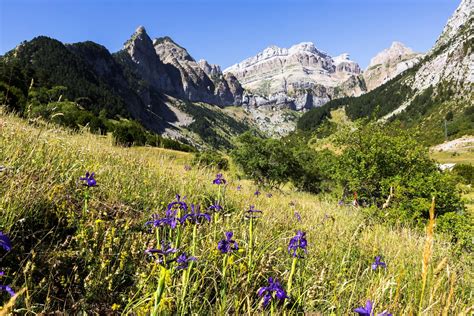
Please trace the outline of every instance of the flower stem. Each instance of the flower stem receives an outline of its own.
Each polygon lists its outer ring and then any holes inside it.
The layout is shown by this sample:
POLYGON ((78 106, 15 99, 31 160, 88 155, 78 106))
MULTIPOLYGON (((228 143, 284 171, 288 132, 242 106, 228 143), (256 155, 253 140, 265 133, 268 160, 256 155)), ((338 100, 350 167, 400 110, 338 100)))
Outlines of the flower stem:
POLYGON ((289 296, 292 288, 293 275, 294 276, 296 269, 297 257, 294 257, 292 263, 291 269, 288 281, 288 285, 287 290, 289 296))
POLYGON ((252 267, 253 251, 253 219, 254 218, 250 217, 249 222, 249 251, 248 270, 248 276, 247 280, 249 281, 251 278, 252 267))
POLYGON ((225 306, 226 288, 226 280, 225 280, 227 268, 227 260, 228 256, 229 255, 225 254, 223 259, 222 276, 222 280, 221 299, 221 314, 225 314, 224 311, 225 306))
POLYGON ((163 292, 164 292, 166 275, 166 269, 162 267, 160 272, 160 276, 157 289, 155 292, 154 297, 154 305, 152 315, 158 315, 158 312, 159 306, 163 292))

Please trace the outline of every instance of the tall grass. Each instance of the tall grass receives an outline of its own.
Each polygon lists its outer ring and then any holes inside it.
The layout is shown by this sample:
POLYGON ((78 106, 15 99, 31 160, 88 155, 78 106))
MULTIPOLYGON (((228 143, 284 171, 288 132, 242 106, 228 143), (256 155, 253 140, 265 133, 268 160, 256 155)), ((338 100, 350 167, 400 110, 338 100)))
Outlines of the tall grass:
POLYGON ((291 296, 287 304, 275 304, 275 313, 319 312, 323 314, 349 314, 368 299, 372 300, 376 311, 388 310, 395 315, 418 313, 421 305, 423 315, 468 313, 472 299, 473 287, 469 256, 453 256, 450 244, 434 233, 429 265, 441 268, 421 271, 420 262, 424 257, 425 236, 403 226, 390 227, 367 219, 355 208, 338 206, 334 199, 285 190, 268 198, 264 193, 257 197, 252 183, 236 180, 234 173, 224 174, 228 182, 225 193, 211 182, 215 174, 212 170, 194 168, 188 172, 183 167, 193 158, 189 154, 142 148, 125 149, 112 146, 110 139, 85 133, 73 134, 50 125, 28 125, 14 117, 0 115, 0 164, 6 168, 0 175, 0 230, 9 234, 14 245, 12 251, 1 257, 0 267, 6 272, 5 279, 16 289, 27 288, 15 303, 15 313, 63 311, 76 314, 82 311, 97 313, 148 314, 155 308, 156 313, 208 314, 231 313, 241 314, 262 312, 261 299, 257 294, 259 288, 267 285, 268 276, 276 278, 287 288, 293 259, 287 252, 288 242, 297 229, 305 231, 308 242, 308 255, 298 261, 292 280, 291 296), (177 270, 174 261, 165 267, 147 257, 144 250, 158 247, 156 237, 144 224, 155 213, 163 214, 166 205, 178 193, 187 197, 187 203, 201 204, 202 210, 219 199, 225 210, 215 221, 197 226, 189 225, 180 228, 179 248, 195 256, 198 260, 185 270, 177 270), (99 186, 91 189, 87 210, 83 213, 84 189, 77 179, 87 171, 95 171, 99 186), (217 249, 217 243, 227 231, 232 231, 240 249, 225 257, 217 249), (251 231, 245 215, 250 205, 264 212, 259 219, 252 222, 251 231), (388 267, 374 271, 369 267, 376 255, 382 255, 388 267), (296 209, 301 215, 301 223, 293 216, 296 209), (235 189, 238 183, 244 187, 240 192, 235 189))

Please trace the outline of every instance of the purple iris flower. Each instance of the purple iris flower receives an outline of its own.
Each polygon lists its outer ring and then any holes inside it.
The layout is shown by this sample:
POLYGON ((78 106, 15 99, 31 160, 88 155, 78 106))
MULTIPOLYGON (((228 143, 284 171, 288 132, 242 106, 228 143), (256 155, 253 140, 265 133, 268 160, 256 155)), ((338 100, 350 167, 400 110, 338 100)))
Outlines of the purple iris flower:
POLYGON ((177 257, 176 261, 178 264, 177 269, 186 269, 188 266, 190 261, 197 261, 197 259, 195 257, 191 256, 187 256, 187 254, 186 253, 182 253, 181 255, 177 257))
POLYGON ((381 261, 381 256, 376 256, 374 261, 371 266, 374 271, 379 267, 387 268, 386 267, 386 263, 381 261))
POLYGON ((344 201, 342 199, 340 200, 339 200, 338 204, 339 206, 343 206, 344 205, 344 201))
POLYGON ((248 214, 244 216, 248 218, 257 218, 260 217, 256 214, 258 213, 262 214, 262 211, 255 209, 255 206, 253 205, 251 205, 249 209, 246 213, 248 214))
POLYGON ((218 250, 221 251, 222 254, 226 254, 228 253, 239 249, 236 241, 232 239, 233 235, 233 232, 226 232, 225 234, 226 238, 218 242, 218 250))
POLYGON ((291 239, 288 246, 288 251, 293 257, 297 257, 301 258, 303 257, 298 254, 298 249, 302 249, 306 254, 307 252, 307 241, 305 235, 307 233, 298 230, 296 235, 293 237, 291 239))
POLYGON ((195 224, 198 224, 205 220, 209 221, 210 222, 211 221, 211 217, 209 214, 205 213, 201 213, 199 205, 197 205, 191 204, 191 212, 184 215, 180 220, 181 224, 185 224, 187 220, 188 220, 195 224))
POLYGON ((14 297, 15 293, 11 287, 7 285, 1 285, 0 283, 0 291, 4 291, 8 292, 12 297, 13 295, 14 297))
POLYGON ((188 207, 185 201, 186 197, 180 198, 182 197, 178 194, 177 193, 175 197, 176 199, 176 200, 168 204, 167 208, 168 212, 172 212, 170 211, 176 208, 186 211, 187 211, 188 207))
POLYGON ((226 180, 223 177, 222 173, 219 173, 215 176, 217 177, 213 180, 213 184, 221 185, 226 184, 226 180))
POLYGON ((238 190, 236 191, 241 191, 242 187, 240 184, 239 184, 236 189, 238 190))
POLYGON ((215 203, 209 206, 208 209, 209 211, 218 212, 222 211, 223 207, 218 204, 218 202, 215 202, 215 203))
POLYGON ((295 211, 294 214, 297 220, 297 221, 301 222, 302 218, 301 220, 301 214, 300 216, 299 212, 295 211))
POLYGON ((95 177, 95 173, 93 171, 92 173, 86 172, 85 177, 80 177, 80 181, 83 181, 83 185, 89 187, 93 187, 97 186, 97 183, 94 177, 95 177))
POLYGON ((1 231, 0 232, 0 246, 6 251, 10 251, 12 247, 12 242, 11 244, 10 238, 1 231))
POLYGON ((175 229, 179 220, 176 216, 176 211, 171 210, 167 210, 165 217, 161 217, 157 214, 153 214, 152 216, 152 220, 146 222, 145 225, 152 225, 155 227, 159 227, 168 226, 172 229, 175 229))
POLYGON ((392 316, 392 314, 385 310, 386 311, 384 311, 381 313, 377 314, 377 316, 392 316))
POLYGON ((261 287, 258 291, 258 296, 262 297, 263 295, 263 307, 267 307, 271 301, 275 298, 280 300, 281 301, 282 301, 288 297, 286 293, 279 282, 278 283, 277 279, 273 280, 273 278, 269 277, 268 281, 269 285, 265 287, 261 287))
POLYGON ((354 312, 358 313, 359 316, 372 316, 372 311, 373 305, 371 301, 369 300, 367 300, 365 307, 359 307, 355 309, 354 308, 354 312))
POLYGON ((258 197, 261 193, 258 189, 254 192, 254 195, 258 197))
POLYGON ((162 241, 161 245, 161 249, 150 248, 146 250, 144 252, 154 258, 156 258, 158 263, 162 263, 167 256, 177 251, 177 249, 172 247, 170 243, 163 241, 162 241))

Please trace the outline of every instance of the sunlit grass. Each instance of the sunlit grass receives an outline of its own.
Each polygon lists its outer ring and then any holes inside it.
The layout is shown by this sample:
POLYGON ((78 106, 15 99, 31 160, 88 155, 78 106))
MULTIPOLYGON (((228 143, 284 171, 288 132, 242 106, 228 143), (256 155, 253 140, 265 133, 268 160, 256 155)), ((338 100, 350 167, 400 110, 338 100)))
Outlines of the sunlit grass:
MULTIPOLYGON (((378 313, 386 309, 396 315, 418 313, 421 295, 424 234, 403 226, 391 227, 365 218, 358 209, 338 206, 334 198, 294 192, 288 187, 281 191, 274 191, 272 197, 254 195, 256 188, 249 181, 238 181, 235 170, 223 174, 228 181, 224 194, 212 181, 215 171, 192 167, 191 171, 184 168, 193 159, 190 154, 152 148, 120 148, 112 146, 111 139, 85 133, 73 134, 49 125, 34 127, 16 118, 2 115, 0 119, 0 164, 7 169, 0 174, 0 229, 11 236, 14 247, 1 261, 8 281, 18 289, 25 287, 26 291, 16 302, 17 313, 65 310, 74 315, 82 311, 101 313, 112 311, 145 314, 156 308, 161 312, 190 314, 253 313, 262 311, 257 289, 267 284, 268 277, 277 278, 286 289, 293 258, 287 252, 288 242, 298 229, 307 232, 308 255, 297 262, 290 298, 286 304, 275 305, 275 313, 317 312, 328 314, 345 315, 371 298, 378 313), (220 216, 216 223, 205 223, 197 228, 194 243, 192 225, 182 227, 180 248, 188 252, 194 247, 197 260, 189 271, 186 292, 183 292, 183 271, 174 269, 174 262, 164 270, 157 264, 147 259, 144 250, 156 246, 156 235, 143 226, 153 213, 161 213, 177 193, 187 197, 187 202, 201 204, 203 210, 219 197, 228 216, 220 216), (240 249, 226 259, 226 274, 223 278, 223 255, 217 251, 217 243, 227 231, 232 231, 240 249), (84 189, 77 179, 87 171, 94 171, 99 186, 91 189, 88 211, 83 215, 84 189), (252 272, 249 278, 249 227, 244 215, 251 204, 264 213, 253 225, 252 272), (382 255, 388 269, 371 270, 370 265, 376 255, 382 255), (158 306, 154 306, 157 289, 161 283, 164 287, 158 306), (301 223, 294 215, 295 210, 301 214, 301 223), (238 183, 244 188, 240 191, 235 190, 238 183)), ((435 230, 434 242, 421 307, 425 315, 441 314, 446 307, 449 314, 467 313, 471 303, 473 285, 469 257, 453 254, 450 247, 435 230)), ((176 231, 165 230, 161 234, 169 236, 173 243, 176 239, 176 231)))

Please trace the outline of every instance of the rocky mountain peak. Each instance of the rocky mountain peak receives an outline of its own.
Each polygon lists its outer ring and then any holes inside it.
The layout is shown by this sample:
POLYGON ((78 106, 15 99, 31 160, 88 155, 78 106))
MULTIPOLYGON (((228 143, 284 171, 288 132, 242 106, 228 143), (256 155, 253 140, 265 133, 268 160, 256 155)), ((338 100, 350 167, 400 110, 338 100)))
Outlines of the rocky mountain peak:
POLYGON ((211 64, 209 64, 206 60, 202 59, 201 58, 198 62, 199 65, 202 70, 209 76, 213 77, 222 75, 222 73, 221 69, 219 65, 211 64))
POLYGON ((144 26, 140 25, 141 26, 138 26, 135 32, 135 34, 146 34, 146 30, 144 26))
POLYGON ((157 38, 153 40, 153 45, 156 52, 164 62, 170 58, 175 58, 179 60, 195 61, 185 48, 182 47, 175 42, 170 38, 170 37, 167 36, 163 37, 157 38))
POLYGON ((136 62, 140 59, 145 56, 149 56, 154 55, 154 50, 152 42, 145 29, 143 26, 139 26, 135 31, 131 37, 124 45, 124 50, 126 50, 132 59, 132 60, 136 62))
POLYGON ((415 52, 410 48, 398 41, 394 41, 389 48, 385 49, 372 58, 369 65, 363 75, 367 88, 369 91, 381 85, 406 70, 414 66, 421 61, 423 55, 415 52))
POLYGON ((402 42, 394 41, 389 48, 385 49, 377 54, 377 55, 370 60, 369 68, 381 64, 387 64, 395 62, 404 59, 404 57, 416 54, 412 49, 406 46, 402 42))

